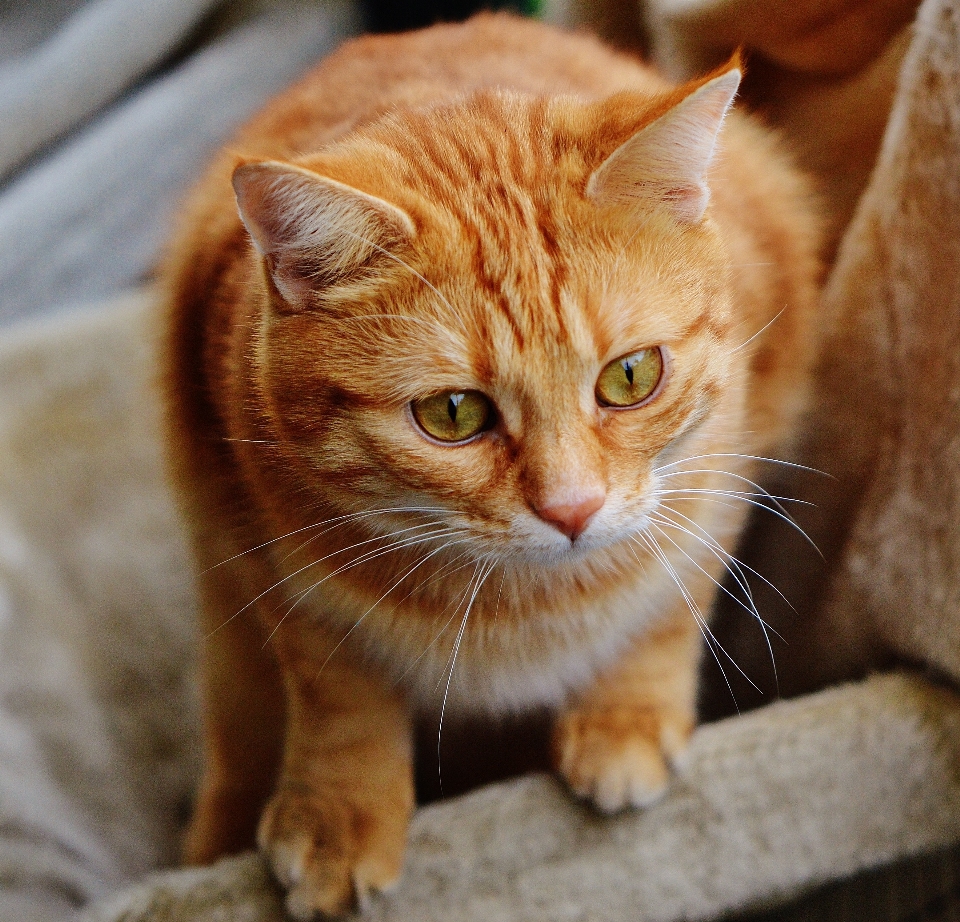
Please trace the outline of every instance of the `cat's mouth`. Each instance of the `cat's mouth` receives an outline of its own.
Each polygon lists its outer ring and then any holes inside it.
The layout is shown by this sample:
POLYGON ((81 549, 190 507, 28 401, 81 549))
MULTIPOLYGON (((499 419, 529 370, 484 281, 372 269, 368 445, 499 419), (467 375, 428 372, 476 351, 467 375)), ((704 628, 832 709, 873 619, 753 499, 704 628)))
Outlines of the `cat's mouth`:
POLYGON ((649 524, 648 514, 643 513, 630 517, 629 524, 622 522, 615 526, 606 520, 588 524, 581 532, 570 535, 536 519, 524 522, 522 527, 516 527, 505 548, 501 542, 492 542, 488 553, 499 558, 508 565, 513 562, 527 566, 546 568, 566 568, 580 564, 604 564, 608 553, 616 547, 628 547, 638 534, 644 534, 649 524))

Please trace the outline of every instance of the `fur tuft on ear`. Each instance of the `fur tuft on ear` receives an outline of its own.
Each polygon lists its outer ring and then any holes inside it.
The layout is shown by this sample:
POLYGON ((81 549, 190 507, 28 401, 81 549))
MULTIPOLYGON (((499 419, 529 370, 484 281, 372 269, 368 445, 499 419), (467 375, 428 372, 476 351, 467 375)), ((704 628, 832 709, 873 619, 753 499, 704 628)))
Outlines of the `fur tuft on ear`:
POLYGON ((256 249, 263 257, 275 287, 288 309, 303 310, 314 306, 323 292, 356 279, 387 256, 390 248, 414 235, 414 224, 404 211, 378 198, 298 166, 268 161, 242 164, 233 173, 233 183, 240 215, 256 249))
POLYGON ((699 87, 654 121, 644 127, 614 151, 591 176, 586 187, 587 196, 602 205, 637 202, 661 203, 671 210, 677 219, 685 223, 696 223, 702 219, 709 201, 706 173, 714 157, 719 129, 739 87, 741 71, 733 68, 699 87))

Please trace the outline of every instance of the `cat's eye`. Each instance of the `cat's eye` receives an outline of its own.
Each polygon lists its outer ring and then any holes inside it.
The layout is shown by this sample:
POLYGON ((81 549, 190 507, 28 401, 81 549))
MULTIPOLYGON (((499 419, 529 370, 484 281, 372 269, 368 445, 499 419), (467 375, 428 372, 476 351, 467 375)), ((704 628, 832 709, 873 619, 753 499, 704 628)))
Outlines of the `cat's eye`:
POLYGON ((492 404, 486 396, 476 391, 446 391, 411 402, 411 409, 416 422, 427 434, 439 441, 453 443, 466 441, 488 428, 492 423, 494 414, 492 404))
POLYGON ((601 371, 596 386, 596 395, 599 403, 606 406, 621 408, 631 407, 641 403, 653 394, 662 376, 664 363, 661 348, 654 347, 635 352, 612 361, 601 371))

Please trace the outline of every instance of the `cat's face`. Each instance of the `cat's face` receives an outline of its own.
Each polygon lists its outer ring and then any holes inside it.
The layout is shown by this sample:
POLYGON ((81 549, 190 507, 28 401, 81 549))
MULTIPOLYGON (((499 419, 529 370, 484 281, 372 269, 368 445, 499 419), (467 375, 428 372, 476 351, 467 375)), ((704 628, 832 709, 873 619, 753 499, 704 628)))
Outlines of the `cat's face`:
MULTIPOLYGON (((659 467, 698 453, 715 421, 733 404, 741 372, 733 354, 724 253, 704 210, 702 174, 683 165, 654 189, 650 180, 635 202, 623 188, 638 181, 627 162, 638 137, 655 155, 687 127, 664 116, 668 139, 627 131, 625 144, 583 140, 595 126, 570 130, 571 112, 512 98, 485 96, 462 108, 452 129, 450 111, 432 125, 407 125, 399 140, 383 127, 313 166, 334 182, 293 167, 258 165, 241 167, 237 189, 243 215, 265 258, 270 305, 265 308, 261 347, 264 386, 280 438, 293 446, 302 490, 347 513, 391 508, 405 511, 368 518, 371 529, 454 546, 475 558, 545 562, 574 560, 637 535, 658 503, 659 467)), ((732 90, 729 80, 707 101, 713 114, 711 144, 732 90)), ((567 104, 581 122, 596 108, 567 104)))

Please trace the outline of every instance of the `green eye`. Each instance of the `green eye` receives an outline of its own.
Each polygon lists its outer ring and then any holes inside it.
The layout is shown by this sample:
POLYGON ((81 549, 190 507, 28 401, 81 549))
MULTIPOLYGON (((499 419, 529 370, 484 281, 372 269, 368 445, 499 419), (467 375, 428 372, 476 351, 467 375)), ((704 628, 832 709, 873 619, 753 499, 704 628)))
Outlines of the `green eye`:
POLYGON ((602 371, 597 381, 596 394, 599 403, 606 406, 625 408, 634 406, 642 402, 654 392, 661 378, 663 371, 663 357, 659 346, 627 355, 610 362, 602 371))
POLYGON ((488 398, 476 391, 461 392, 449 391, 440 393, 412 402, 411 408, 416 421, 427 434, 443 442, 462 442, 476 435, 488 427, 493 415, 492 405, 488 398))

